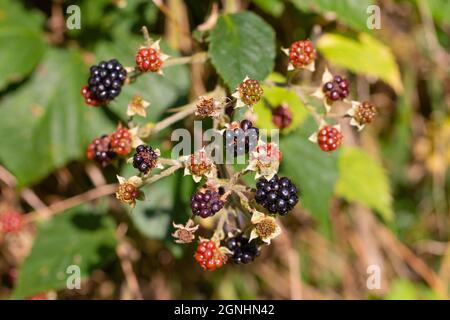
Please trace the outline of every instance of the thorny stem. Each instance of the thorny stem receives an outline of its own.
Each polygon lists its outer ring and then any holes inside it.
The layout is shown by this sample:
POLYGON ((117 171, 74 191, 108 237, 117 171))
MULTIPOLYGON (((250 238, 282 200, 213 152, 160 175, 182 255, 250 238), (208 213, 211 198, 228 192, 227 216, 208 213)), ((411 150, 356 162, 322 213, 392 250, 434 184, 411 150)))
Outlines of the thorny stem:
MULTIPOLYGON (((157 133, 192 114, 196 111, 196 101, 195 101, 176 109, 180 110, 179 111, 155 124, 153 128, 151 123, 146 124, 149 127, 151 127, 148 133, 148 135, 156 134, 157 133)), ((218 88, 213 91, 209 92, 204 95, 209 96, 216 98, 223 94, 223 89, 218 88)), ((148 136, 143 136, 144 138, 148 136)))
MULTIPOLYGON (((190 56, 178 57, 171 57, 165 61, 162 67, 163 68, 186 64, 203 63, 207 60, 207 52, 199 52, 190 56)), ((131 68, 129 71, 128 80, 128 84, 134 83, 138 78, 146 73, 139 70, 135 68, 131 68)))
POLYGON ((179 169, 183 166, 180 161, 178 164, 175 164, 168 168, 162 171, 158 174, 153 176, 151 176, 143 180, 143 186, 151 184, 161 179, 162 178, 169 176, 176 172, 179 169))

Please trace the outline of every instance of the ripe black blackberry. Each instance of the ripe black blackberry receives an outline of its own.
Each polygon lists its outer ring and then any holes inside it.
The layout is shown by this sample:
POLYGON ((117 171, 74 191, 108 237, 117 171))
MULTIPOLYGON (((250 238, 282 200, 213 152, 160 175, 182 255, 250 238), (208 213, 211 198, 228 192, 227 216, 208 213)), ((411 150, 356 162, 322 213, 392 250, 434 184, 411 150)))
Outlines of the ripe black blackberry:
POLYGON ((232 261, 237 264, 242 264, 240 263, 246 264, 253 261, 256 257, 260 255, 260 249, 254 240, 249 242, 249 239, 244 237, 241 233, 235 236, 230 238, 226 240, 226 246, 233 254, 231 257, 232 261))
POLYGON ((212 216, 216 213, 222 209, 224 204, 222 200, 220 200, 220 196, 218 192, 209 189, 204 192, 197 192, 191 196, 191 207, 193 214, 205 218, 212 216))
POLYGON ((159 155, 153 150, 151 146, 142 145, 138 145, 140 146, 136 147, 136 152, 133 157, 133 167, 137 169, 142 173, 146 174, 152 169, 156 167, 157 163, 157 159, 159 155))
POLYGON ((118 96, 121 91, 121 88, 127 76, 127 72, 121 64, 116 60, 116 59, 112 59, 108 61, 102 61, 97 65, 93 65, 90 69, 90 76, 88 80, 89 91, 91 92, 94 98, 102 102, 107 102, 113 99, 118 96))
POLYGON ((117 155, 111 148, 111 138, 107 135, 103 135, 99 138, 94 139, 88 147, 86 154, 87 158, 95 161, 104 167, 111 163, 112 161, 117 155))
POLYGON ((286 177, 279 178, 276 174, 273 178, 268 181, 264 178, 259 179, 256 185, 257 188, 255 196, 256 201, 270 212, 274 214, 277 213, 281 215, 285 215, 298 203, 298 191, 295 185, 286 177))
POLYGON ((324 93, 328 100, 333 101, 331 102, 345 99, 349 94, 349 80, 345 79, 340 76, 337 75, 333 77, 333 80, 324 84, 322 89, 324 93))
POLYGON ((225 148, 227 154, 232 154, 236 157, 242 155, 251 151, 257 146, 259 134, 259 129, 254 127, 251 121, 247 120, 243 120, 238 127, 232 129, 228 129, 224 131, 223 135, 225 148))

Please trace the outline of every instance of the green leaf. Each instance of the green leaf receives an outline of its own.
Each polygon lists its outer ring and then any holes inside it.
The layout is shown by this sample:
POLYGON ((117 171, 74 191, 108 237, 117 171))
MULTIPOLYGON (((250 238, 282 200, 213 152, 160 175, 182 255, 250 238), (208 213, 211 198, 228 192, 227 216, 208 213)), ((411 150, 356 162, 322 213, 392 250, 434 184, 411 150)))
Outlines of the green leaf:
POLYGON ((96 213, 89 206, 82 206, 60 214, 40 225, 31 252, 24 262, 19 271, 18 281, 13 294, 13 299, 22 299, 46 291, 66 288, 66 282, 68 277, 67 268, 72 265, 77 265, 80 269, 81 277, 86 278, 96 269, 111 261, 115 254, 116 239, 114 232, 114 222, 108 216, 96 213))
POLYGON ((230 89, 234 89, 247 76, 253 79, 260 80, 264 80, 274 67, 275 51, 275 34, 271 27, 263 20, 255 14, 248 12, 240 12, 242 13, 227 14, 220 17, 215 27, 211 32, 210 40, 211 40, 208 53, 214 66, 219 74, 224 80, 230 89))
POLYGON ((262 128, 269 130, 273 129, 277 129, 272 121, 272 108, 275 108, 283 104, 286 104, 293 116, 292 124, 281 132, 284 133, 288 133, 298 128, 305 119, 308 113, 305 108, 301 100, 296 93, 286 88, 263 86, 264 93, 262 99, 254 106, 254 110, 257 117, 256 126, 262 128))
POLYGON ((301 10, 308 13, 312 11, 330 17, 331 12, 337 20, 350 27, 359 31, 367 31, 367 19, 369 15, 367 11, 368 6, 373 5, 375 1, 371 0, 296 0, 291 0, 296 7, 301 10))
POLYGON ((278 17, 283 13, 284 9, 284 5, 283 0, 255 0, 251 1, 253 2, 262 10, 274 16, 274 17, 278 17))
MULTIPOLYGON (((174 107, 177 101, 187 95, 190 87, 190 79, 188 67, 184 65, 163 68, 164 76, 152 73, 147 73, 139 77, 134 84, 123 87, 121 93, 110 105, 111 109, 124 121, 128 118, 126 114, 128 104, 132 99, 133 96, 138 94, 151 104, 147 110, 147 118, 134 117, 139 122, 157 121, 163 113, 168 107, 174 107)), ((135 66, 134 56, 143 41, 141 37, 129 37, 125 46, 117 46, 115 42, 102 42, 97 46, 96 51, 97 64, 100 60, 107 60, 115 57, 125 66, 135 66)), ((179 54, 170 49, 162 43, 162 51, 172 56, 179 54)))
POLYGON ((422 283, 415 283, 410 280, 401 278, 394 280, 388 292, 384 298, 386 300, 435 300, 439 299, 438 295, 430 288, 426 286, 422 283))
POLYGON ((418 7, 422 1, 424 6, 428 6, 434 19, 437 24, 442 24, 442 25, 446 24, 447 26, 450 25, 450 8, 449 4, 447 0, 416 0, 418 7))
POLYGON ((43 16, 34 11, 26 11, 18 1, 1 0, 0 5, 0 62, 0 90, 4 89, 8 84, 20 81, 33 70, 42 57, 45 50, 44 36, 41 30, 44 19, 43 16))
POLYGON ((184 177, 178 173, 164 178, 151 185, 143 190, 147 198, 143 201, 138 201, 135 207, 131 213, 131 218, 134 224, 141 233, 152 239, 163 240, 168 238, 170 229, 172 229, 172 221, 179 223, 184 223, 188 218, 189 214, 187 211, 190 195, 193 190, 193 185, 191 176, 184 177))
POLYGON ((85 106, 80 92, 82 84, 86 82, 86 72, 87 68, 77 51, 52 49, 47 51, 44 59, 28 82, 1 100, 0 107, 2 114, 0 118, 0 159, 3 163, 16 177, 20 186, 26 185, 37 182, 55 169, 65 165, 68 161, 78 159, 84 156, 85 148, 95 135, 107 132, 114 127, 100 108, 94 108, 85 106))
POLYGON ((356 73, 359 73, 379 78, 391 86, 397 93, 401 93, 403 89, 402 83, 398 66, 392 53, 389 47, 380 42, 373 37, 365 33, 360 33, 358 41, 338 34, 325 34, 318 39, 317 46, 318 50, 323 54, 325 58, 333 64, 346 68, 356 73))
POLYGON ((144 189, 147 198, 143 201, 138 201, 135 207, 131 213, 131 217, 134 224, 144 235, 150 238, 161 240, 167 237, 168 233, 168 230, 172 220, 171 215, 173 207, 173 179, 170 176, 157 182, 144 189))
POLYGON ((382 166, 363 150, 353 147, 344 147, 339 158, 339 169, 340 177, 336 186, 336 193, 349 201, 356 201, 378 211, 385 220, 391 221, 393 217, 392 200, 389 181, 385 171, 382 166))
POLYGON ((283 158, 281 164, 281 173, 291 178, 297 186, 300 191, 300 204, 319 220, 320 226, 324 233, 331 235, 331 230, 329 216, 329 203, 333 195, 336 182, 338 178, 337 156, 338 152, 328 153, 321 151, 317 144, 310 142, 307 138, 318 129, 312 118, 308 118, 300 129, 284 138, 280 140, 280 146, 283 153, 283 158))

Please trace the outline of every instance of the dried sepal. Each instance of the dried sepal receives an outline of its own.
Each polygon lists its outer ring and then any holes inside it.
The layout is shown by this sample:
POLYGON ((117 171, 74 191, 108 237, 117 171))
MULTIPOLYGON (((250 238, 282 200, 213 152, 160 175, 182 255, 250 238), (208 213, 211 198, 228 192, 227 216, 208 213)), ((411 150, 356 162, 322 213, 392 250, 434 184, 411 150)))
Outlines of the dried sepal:
POLYGON ((250 235, 249 241, 258 238, 267 244, 270 244, 272 239, 273 239, 280 235, 282 231, 280 227, 277 223, 275 218, 273 216, 267 215, 256 210, 254 210, 251 218, 251 222, 253 226, 250 235))
POLYGON ((175 239, 176 244, 177 243, 183 243, 181 244, 191 243, 195 238, 195 233, 198 229, 200 225, 195 225, 194 221, 190 218, 185 225, 181 224, 175 224, 173 221, 173 226, 176 230, 172 233, 172 235, 175 239))
POLYGON ((148 108, 150 104, 150 103, 144 100, 143 100, 142 96, 138 95, 135 95, 130 102, 127 107, 127 116, 131 116, 138 115, 144 117, 146 117, 146 108, 148 108))

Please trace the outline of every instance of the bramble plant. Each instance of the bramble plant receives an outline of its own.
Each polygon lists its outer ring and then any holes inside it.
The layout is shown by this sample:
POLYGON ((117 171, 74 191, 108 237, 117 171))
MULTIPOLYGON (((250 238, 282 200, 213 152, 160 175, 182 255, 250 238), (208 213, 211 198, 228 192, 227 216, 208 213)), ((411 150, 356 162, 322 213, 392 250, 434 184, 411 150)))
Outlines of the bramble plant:
POLYGON ((0 257, 0 299, 363 299, 448 297, 449 266, 448 223, 449 112, 448 67, 450 61, 445 1, 309 0, 238 0, 206 1, 130 0, 28 1, 1 0, 0 5, 0 257))
MULTIPOLYGON (((275 215, 286 216, 300 201, 299 188, 286 177, 277 177, 282 152, 277 144, 265 141, 258 130, 250 120, 232 121, 234 110, 243 107, 249 109, 245 117, 252 118, 253 106, 261 100, 264 91, 260 82, 247 76, 228 96, 199 96, 195 108, 183 109, 170 117, 186 117, 194 113, 200 118, 204 119, 209 117, 214 119, 214 130, 222 134, 227 157, 248 156, 246 167, 238 171, 233 170, 229 164, 222 161, 214 162, 214 157, 204 149, 214 150, 223 147, 214 142, 189 155, 182 155, 175 159, 160 158, 160 151, 151 144, 151 138, 133 118, 137 115, 145 117, 147 113, 128 111, 127 129, 120 123, 116 132, 95 139, 88 149, 87 156, 104 166, 112 162, 116 156, 127 156, 131 151, 131 146, 136 148, 133 156, 128 160, 139 173, 129 178, 118 177, 119 185, 116 196, 120 201, 134 207, 137 201, 144 199, 141 188, 183 168, 186 175, 191 174, 197 183, 203 182, 191 197, 190 205, 193 217, 205 218, 217 216, 216 228, 209 239, 199 237, 199 244, 194 258, 204 269, 215 270, 223 266, 229 258, 235 263, 249 263, 258 255, 262 246, 282 233, 275 215), (256 190, 242 182, 242 176, 256 172, 256 190), (152 174, 155 168, 161 169, 160 173, 152 174), (136 145, 139 140, 149 144, 136 145)), ((323 113, 313 107, 305 109, 313 113, 319 126, 317 132, 311 134, 310 140, 318 144, 321 150, 328 152, 334 151, 344 142, 340 126, 327 124, 337 121, 339 117, 330 115, 334 101, 343 100, 348 106, 348 113, 342 117, 351 117, 350 123, 360 127, 371 122, 376 112, 374 105, 369 102, 348 101, 350 86, 349 81, 337 75, 333 76, 325 69, 322 82, 313 94, 324 101, 323 113)), ((90 70, 91 75, 88 81, 89 99, 106 104, 118 96, 122 85, 133 85, 132 79, 122 77, 128 73, 136 80, 144 72, 157 72, 163 76, 164 61, 177 61, 160 52, 159 42, 150 38, 147 28, 143 27, 144 41, 148 44, 137 51, 135 67, 124 67, 115 59, 92 66, 90 70)), ((315 70, 316 51, 311 41, 306 39, 293 43, 288 50, 282 49, 289 57, 288 72, 292 72, 291 79, 299 72, 311 72, 315 70)), ((196 226, 186 229, 185 225, 173 223, 179 230, 173 234, 178 243, 189 243, 195 238, 196 226), (189 232, 189 236, 179 236, 182 231, 189 232)), ((273 111, 273 121, 281 129, 288 128, 292 117, 286 107, 281 106, 273 111)), ((290 81, 265 83, 269 87, 292 87, 296 85, 290 81)), ((130 104, 132 110, 142 109, 144 100, 134 97, 130 104)), ((218 84, 214 92, 225 92, 229 89, 218 84)), ((93 106, 99 105, 86 99, 86 104, 93 106)), ((147 201, 160 201, 149 196, 147 201)), ((82 92, 86 98, 85 85, 82 92)), ((299 85, 297 90, 304 90, 299 85)))

